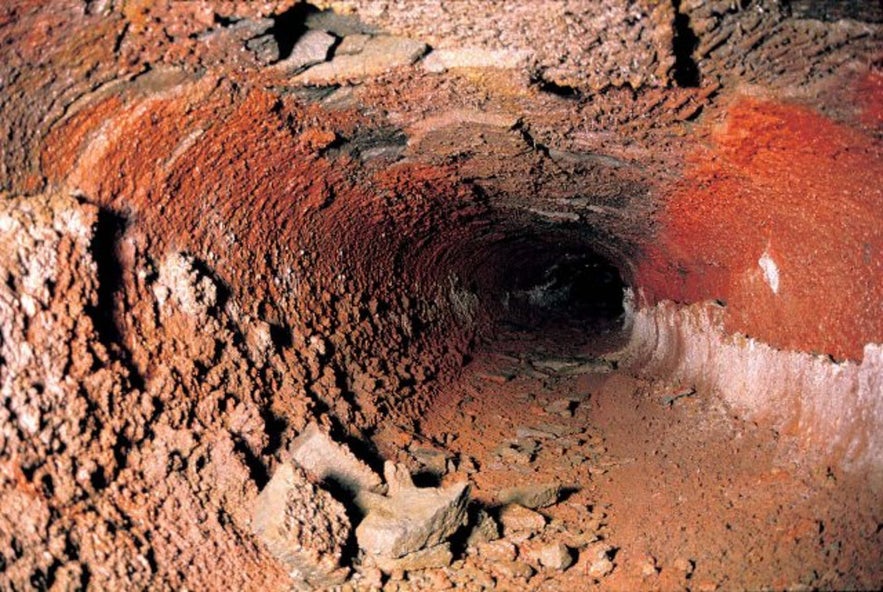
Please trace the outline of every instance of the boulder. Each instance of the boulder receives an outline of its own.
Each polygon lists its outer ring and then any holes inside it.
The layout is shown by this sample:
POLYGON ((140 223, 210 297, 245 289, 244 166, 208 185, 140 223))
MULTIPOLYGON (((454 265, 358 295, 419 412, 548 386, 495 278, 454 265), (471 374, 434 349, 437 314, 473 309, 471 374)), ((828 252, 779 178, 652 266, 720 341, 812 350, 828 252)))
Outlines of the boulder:
POLYGON ((367 514, 356 530, 358 545, 369 555, 395 559, 428 547, 439 545, 446 540, 464 523, 469 490, 468 484, 462 483, 443 488, 418 488, 403 477, 402 472, 388 468, 386 472, 391 481, 390 486, 391 496, 384 496, 366 492, 358 497, 357 503, 367 514))
POLYGON ((267 485, 257 498, 253 514, 252 529, 274 557, 284 564, 295 581, 315 587, 333 586, 342 583, 348 575, 348 569, 341 567, 341 560, 351 528, 344 506, 328 493, 311 482, 304 470, 288 462, 280 465, 267 485))

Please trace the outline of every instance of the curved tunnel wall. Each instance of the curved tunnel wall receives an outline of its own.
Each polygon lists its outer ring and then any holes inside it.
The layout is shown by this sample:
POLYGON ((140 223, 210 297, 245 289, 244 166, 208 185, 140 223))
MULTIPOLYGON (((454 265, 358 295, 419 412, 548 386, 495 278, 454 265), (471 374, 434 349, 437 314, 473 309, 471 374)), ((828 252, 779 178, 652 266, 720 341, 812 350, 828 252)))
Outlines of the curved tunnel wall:
MULTIPOLYGON (((10 270, 26 261, 59 262, 34 302, 16 298, 28 285, 4 285, 5 312, 17 321, 0 346, 49 352, 25 371, 61 377, 56 385, 28 384, 10 397, 17 433, 5 442, 18 459, 9 465, 3 512, 39 504, 31 545, 38 550, 76 537, 84 564, 111 565, 145 587, 173 556, 206 557, 233 546, 247 550, 193 574, 162 573, 170 585, 207 586, 225 577, 280 583, 284 577, 249 540, 243 508, 265 482, 290 434, 318 415, 340 434, 364 438, 389 414, 406 427, 500 313, 498 296, 512 266, 528 261, 540 269, 563 251, 592 250, 614 263, 637 294, 631 345, 622 358, 637 370, 712 388, 752 418, 797 435, 806 448, 859 470, 882 466, 879 349, 882 340, 880 75, 862 64, 840 68, 836 46, 863 54, 876 38, 861 22, 826 28, 769 11, 769 21, 727 8, 719 19, 694 7, 693 21, 707 40, 736 21, 755 36, 705 48, 702 85, 679 89, 668 78, 667 4, 646 19, 658 34, 639 48, 654 76, 609 78, 603 70, 581 79, 578 55, 568 54, 559 68, 453 66, 445 79, 415 61, 367 79, 305 89, 240 48, 289 3, 225 5, 217 14, 210 3, 128 4, 124 11, 71 1, 49 11, 28 1, 3 7, 0 32, 11 52, 3 64, 3 203, 28 213, 21 224, 4 221, 3 232, 29 225, 46 230, 34 244, 4 243, 10 270), (807 62, 795 61, 779 74, 743 72, 727 78, 735 54, 781 51, 775 32, 783 30, 807 44, 807 62), (221 509, 197 524, 178 524, 180 510, 206 501, 221 509), (59 352, 42 343, 62 334, 74 345, 59 352), (70 418, 51 418, 52 407, 70 407, 70 418), (231 13, 244 20, 238 27, 224 25, 231 13)), ((614 51, 603 45, 608 64, 633 63, 614 51)))

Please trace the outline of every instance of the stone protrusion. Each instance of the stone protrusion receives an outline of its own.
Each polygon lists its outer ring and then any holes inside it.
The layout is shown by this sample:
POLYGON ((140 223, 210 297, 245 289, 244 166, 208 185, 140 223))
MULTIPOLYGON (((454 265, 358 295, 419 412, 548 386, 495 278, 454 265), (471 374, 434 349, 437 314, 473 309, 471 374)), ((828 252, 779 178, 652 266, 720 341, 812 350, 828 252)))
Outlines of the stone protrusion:
POLYGON ((341 584, 348 575, 348 569, 341 566, 344 549, 351 530, 351 526, 343 505, 310 481, 304 470, 289 463, 282 463, 256 500, 252 529, 274 556, 289 569, 291 577, 295 582, 317 587, 341 584))

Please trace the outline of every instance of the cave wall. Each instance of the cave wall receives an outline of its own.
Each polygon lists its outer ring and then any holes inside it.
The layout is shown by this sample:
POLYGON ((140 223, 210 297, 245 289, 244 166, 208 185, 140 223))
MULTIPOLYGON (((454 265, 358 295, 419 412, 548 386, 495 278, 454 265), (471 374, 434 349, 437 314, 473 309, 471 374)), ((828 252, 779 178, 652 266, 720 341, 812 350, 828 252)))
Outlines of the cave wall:
POLYGON ((199 2, 21 1, 0 6, 0 111, 3 256, 2 319, 2 547, 21 550, 4 559, 15 581, 186 586, 279 586, 286 578, 246 534, 246 508, 274 468, 291 435, 316 416, 342 438, 362 438, 391 422, 406 429, 488 328, 505 271, 530 257, 540 235, 600 253, 615 262, 637 295, 632 352, 635 370, 708 385, 752 418, 804 436, 804 446, 859 469, 880 465, 879 343, 883 342, 880 28, 873 10, 842 13, 785 2, 556 2, 542 5, 469 2, 413 7, 383 2, 199 2), (307 83, 285 64, 282 49, 298 40, 288 27, 333 33, 335 47, 365 31, 386 43, 407 37, 408 58, 391 64, 381 57, 346 76, 331 50, 307 83), (178 570, 181 556, 193 559, 192 570, 178 570))

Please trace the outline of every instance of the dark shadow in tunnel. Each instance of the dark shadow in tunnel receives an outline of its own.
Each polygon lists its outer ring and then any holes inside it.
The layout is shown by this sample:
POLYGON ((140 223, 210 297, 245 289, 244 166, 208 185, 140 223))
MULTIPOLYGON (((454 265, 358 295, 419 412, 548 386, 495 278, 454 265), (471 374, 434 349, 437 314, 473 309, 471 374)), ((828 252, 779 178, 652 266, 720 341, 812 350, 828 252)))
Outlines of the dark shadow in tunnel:
POLYGON ((605 258, 591 252, 576 253, 564 252, 548 265, 540 267, 527 267, 514 277, 514 285, 502 295, 505 313, 500 319, 501 323, 519 326, 522 330, 547 331, 555 326, 566 325, 583 327, 587 330, 606 331, 621 325, 625 285, 617 267, 605 258))

